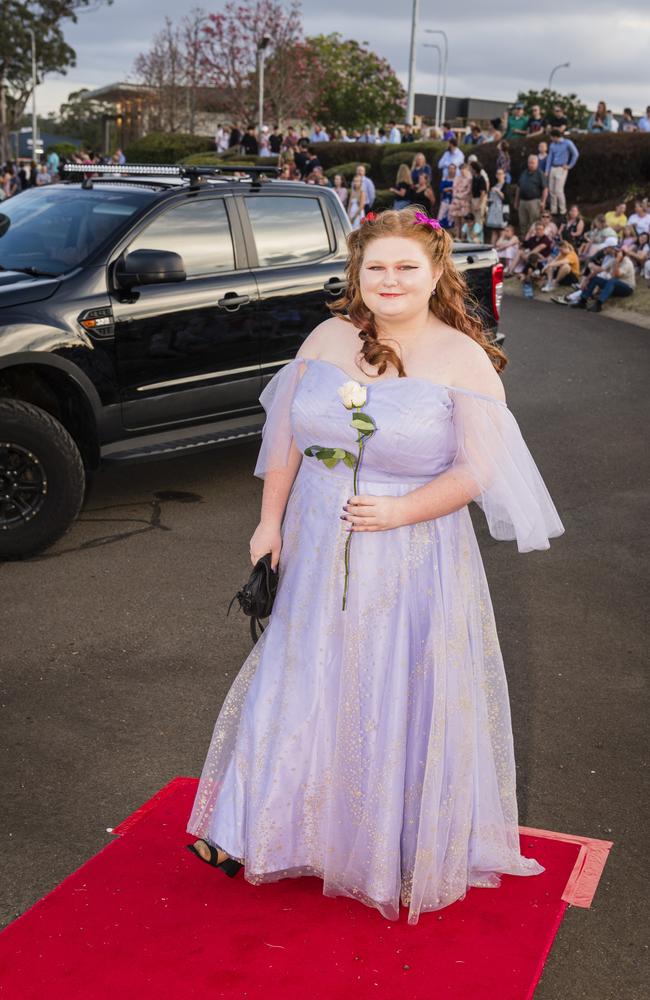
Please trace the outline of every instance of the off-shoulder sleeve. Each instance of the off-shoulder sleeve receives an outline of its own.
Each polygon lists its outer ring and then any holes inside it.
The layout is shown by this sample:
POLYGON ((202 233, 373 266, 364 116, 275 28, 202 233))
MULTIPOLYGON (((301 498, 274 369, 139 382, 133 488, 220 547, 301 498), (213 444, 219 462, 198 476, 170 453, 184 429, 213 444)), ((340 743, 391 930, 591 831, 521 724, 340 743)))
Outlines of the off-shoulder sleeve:
POLYGON ((287 467, 291 448, 292 432, 290 417, 292 401, 299 382, 306 369, 306 364, 302 358, 295 358, 276 373, 261 392, 259 400, 266 412, 266 419, 262 429, 262 441, 253 475, 263 480, 267 472, 287 467))
POLYGON ((493 397, 459 389, 452 389, 453 419, 456 438, 456 453, 449 470, 483 511, 492 537, 499 540, 516 540, 519 552, 550 548, 549 539, 563 533, 565 529, 534 460, 523 438, 516 419, 506 404, 493 397))

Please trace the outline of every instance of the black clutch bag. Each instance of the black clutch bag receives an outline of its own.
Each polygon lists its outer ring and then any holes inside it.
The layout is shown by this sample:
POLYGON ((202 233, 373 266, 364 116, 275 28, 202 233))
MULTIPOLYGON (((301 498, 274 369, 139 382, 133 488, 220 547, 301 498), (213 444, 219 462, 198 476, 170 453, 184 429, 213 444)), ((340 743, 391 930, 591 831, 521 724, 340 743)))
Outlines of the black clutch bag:
POLYGON ((250 617, 250 627, 253 644, 257 643, 258 637, 256 630, 256 623, 262 632, 265 630, 259 619, 268 617, 271 613, 279 579, 278 571, 271 568, 271 553, 267 553, 258 560, 254 567, 248 580, 241 589, 237 591, 229 604, 228 615, 234 601, 238 600, 242 611, 250 617))

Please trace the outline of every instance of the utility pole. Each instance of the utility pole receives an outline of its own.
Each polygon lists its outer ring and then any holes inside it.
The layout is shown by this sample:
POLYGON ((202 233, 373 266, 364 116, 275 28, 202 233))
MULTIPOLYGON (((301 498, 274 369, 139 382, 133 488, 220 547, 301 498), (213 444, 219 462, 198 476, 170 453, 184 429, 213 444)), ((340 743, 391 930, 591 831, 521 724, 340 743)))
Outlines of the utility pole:
POLYGON ((448 38, 446 32, 442 30, 426 29, 426 33, 431 34, 438 34, 443 36, 444 44, 443 77, 443 88, 440 111, 441 122, 444 122, 446 118, 447 81, 448 51, 448 38))
POLYGON ((419 15, 419 0, 413 0, 411 32, 409 63, 408 92, 406 115, 406 122, 413 125, 414 111, 414 106, 416 66, 416 37, 419 15))
POLYGON ((25 29, 31 36, 32 70, 32 159, 37 163, 37 145, 38 139, 37 130, 36 93, 37 80, 36 73, 36 43, 34 30, 30 28, 25 29))
POLYGON ((258 142, 260 141, 262 134, 264 99, 264 67, 265 51, 271 40, 269 36, 264 36, 258 44, 257 53, 258 61, 258 142))

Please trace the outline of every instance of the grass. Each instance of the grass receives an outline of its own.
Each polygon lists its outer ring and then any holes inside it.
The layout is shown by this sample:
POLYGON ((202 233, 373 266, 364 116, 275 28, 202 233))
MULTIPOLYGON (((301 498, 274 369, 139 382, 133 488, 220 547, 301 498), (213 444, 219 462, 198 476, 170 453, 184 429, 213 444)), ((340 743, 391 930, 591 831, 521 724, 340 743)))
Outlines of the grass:
MULTIPOLYGON (((636 288, 633 295, 625 298, 610 298, 603 308, 603 315, 609 314, 614 318, 627 319, 632 322, 639 318, 639 325, 650 328, 650 287, 645 279, 637 275, 636 288)), ((541 292, 539 285, 535 285, 535 300, 551 303, 551 297, 565 294, 570 289, 560 288, 548 293, 541 292)), ((515 278, 510 278, 505 281, 504 286, 506 293, 523 298, 523 292, 519 280, 515 278)))

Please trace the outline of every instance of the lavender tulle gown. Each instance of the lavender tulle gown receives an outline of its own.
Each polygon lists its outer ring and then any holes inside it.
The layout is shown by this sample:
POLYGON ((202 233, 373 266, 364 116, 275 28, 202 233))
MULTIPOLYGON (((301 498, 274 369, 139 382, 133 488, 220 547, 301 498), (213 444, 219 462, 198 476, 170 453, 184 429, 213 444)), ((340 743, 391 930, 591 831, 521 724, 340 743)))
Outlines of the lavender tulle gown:
MULTIPOLYGON (((244 862, 244 878, 253 884, 306 875, 321 877, 325 896, 351 896, 396 921, 401 901, 414 925, 422 912, 438 910, 464 897, 469 887, 497 887, 502 873, 531 877, 545 870, 536 860, 520 855, 512 732, 508 690, 484 568, 467 505, 442 517, 388 530, 351 533, 347 607, 342 611, 346 530, 339 514, 353 491, 353 470, 340 461, 332 470, 304 453, 283 517, 278 589, 270 622, 235 677, 218 717, 186 830, 244 862)), ((519 552, 545 548, 565 529, 508 405, 489 396, 415 377, 382 377, 369 385, 365 407, 378 428, 365 445, 358 478, 358 494, 401 496, 447 471, 481 507, 493 538, 516 540, 519 552)), ((338 446, 358 454, 357 434, 336 390, 354 376, 328 361, 295 358, 274 375, 259 397, 267 413, 255 476, 286 465, 293 435, 300 452, 310 445, 338 446)))

